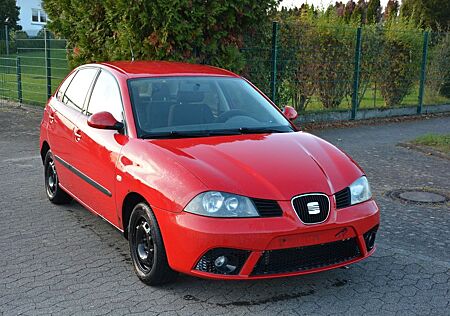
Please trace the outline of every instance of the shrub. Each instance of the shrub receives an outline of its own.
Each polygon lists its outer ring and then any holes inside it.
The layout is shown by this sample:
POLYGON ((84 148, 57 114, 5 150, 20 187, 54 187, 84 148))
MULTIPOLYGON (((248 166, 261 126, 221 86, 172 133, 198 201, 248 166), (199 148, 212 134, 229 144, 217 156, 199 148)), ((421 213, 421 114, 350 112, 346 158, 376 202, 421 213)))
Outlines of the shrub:
POLYGON ((290 103, 298 111, 304 111, 316 90, 316 84, 314 77, 315 57, 313 53, 315 46, 311 40, 314 36, 315 32, 314 17, 314 12, 311 8, 304 6, 300 14, 287 19, 286 22, 281 24, 280 37, 280 78, 281 86, 279 92, 280 99, 285 103, 290 103))
POLYGON ((136 59, 176 60, 210 64, 225 67, 235 71, 243 68, 243 60, 239 50, 243 43, 243 34, 257 28, 268 12, 276 6, 278 0, 231 0, 227 1, 157 0, 137 0, 132 2, 125 0, 95 0, 91 1, 77 0, 44 0, 44 7, 49 15, 49 28, 69 40, 69 46, 76 48, 69 56, 74 65, 92 61, 117 60, 131 59, 133 52, 136 59))
MULTIPOLYGON (((377 80, 377 76, 382 70, 380 59, 380 56, 383 50, 382 46, 383 38, 382 28, 378 25, 365 25, 362 29, 360 71, 360 76, 358 90, 358 103, 358 108, 366 92, 370 87, 377 80)), ((349 93, 348 98, 352 98, 353 85, 353 81, 348 89, 349 93)))
POLYGON ((325 17, 318 20, 313 37, 311 38, 314 48, 313 74, 316 79, 316 91, 321 102, 325 108, 337 108, 348 93, 348 89, 349 85, 352 81, 352 76, 354 65, 354 48, 355 28, 344 24, 342 19, 336 20, 332 17, 325 17))
POLYGON ((429 58, 430 61, 427 70, 427 86, 431 89, 430 93, 439 94, 450 99, 450 70, 449 66, 450 62, 450 33, 436 33, 432 35, 431 42, 432 48, 430 49, 429 58))
POLYGON ((423 33, 416 26, 412 20, 402 17, 388 20, 383 29, 382 51, 377 59, 379 63, 380 70, 377 77, 377 81, 380 86, 381 94, 385 102, 386 106, 393 106, 401 104, 402 100, 410 91, 417 81, 420 70, 421 52, 423 41, 423 33))
POLYGON ((355 28, 347 26, 342 19, 338 19, 335 12, 329 11, 325 14, 317 14, 312 10, 305 10, 303 14, 290 20, 282 25, 281 40, 281 54, 280 59, 284 61, 282 71, 282 82, 280 94, 298 110, 304 110, 313 95, 317 95, 319 99, 325 108, 337 108, 348 93, 349 82, 352 77, 354 45, 353 46, 355 28))

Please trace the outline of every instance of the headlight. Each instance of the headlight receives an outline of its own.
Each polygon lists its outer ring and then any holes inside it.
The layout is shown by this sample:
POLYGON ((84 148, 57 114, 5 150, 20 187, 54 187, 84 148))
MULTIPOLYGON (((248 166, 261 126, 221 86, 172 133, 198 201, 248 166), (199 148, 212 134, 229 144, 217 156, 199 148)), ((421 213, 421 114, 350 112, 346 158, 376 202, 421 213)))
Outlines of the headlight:
POLYGON ((369 184, 367 179, 364 175, 350 185, 351 205, 357 204, 365 201, 369 200, 372 196, 369 184))
POLYGON ((193 199, 185 208, 186 212, 212 217, 258 217, 259 215, 252 201, 246 197, 233 194, 215 191, 209 191, 200 194, 193 199))

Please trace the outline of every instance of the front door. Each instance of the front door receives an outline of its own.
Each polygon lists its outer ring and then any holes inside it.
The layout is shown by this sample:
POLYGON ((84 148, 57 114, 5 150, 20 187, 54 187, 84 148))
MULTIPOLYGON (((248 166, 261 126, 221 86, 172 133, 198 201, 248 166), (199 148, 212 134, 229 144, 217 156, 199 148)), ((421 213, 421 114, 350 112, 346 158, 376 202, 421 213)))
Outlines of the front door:
POLYGON ((88 117, 95 113, 105 111, 109 112, 115 117, 117 121, 123 122, 123 108, 120 90, 115 78, 107 71, 101 70, 92 90, 91 96, 88 101, 87 110, 78 117, 77 124, 80 137, 77 148, 79 158, 76 165, 78 170, 82 175, 76 183, 76 194, 79 199, 97 213, 115 226, 119 226, 118 217, 115 200, 116 165, 121 149, 128 138, 122 133, 111 130, 98 129, 88 126, 87 121, 88 117))

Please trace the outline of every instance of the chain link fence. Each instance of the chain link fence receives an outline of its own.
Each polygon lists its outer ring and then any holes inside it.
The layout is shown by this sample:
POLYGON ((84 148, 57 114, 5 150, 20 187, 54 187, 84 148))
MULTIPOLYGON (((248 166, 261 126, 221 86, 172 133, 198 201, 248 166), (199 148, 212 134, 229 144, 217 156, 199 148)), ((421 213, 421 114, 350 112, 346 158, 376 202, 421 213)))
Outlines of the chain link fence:
MULTIPOLYGON (((261 25, 258 30, 247 35, 244 46, 241 51, 246 63, 241 74, 255 84, 280 106, 289 105, 304 113, 342 112, 344 119, 358 118, 357 113, 367 109, 386 110, 396 108, 414 108, 417 113, 427 112, 434 105, 450 105, 450 33, 407 31, 399 29, 389 29, 379 26, 352 27, 347 25, 306 25, 299 23, 274 23, 270 25, 261 25)), ((69 71, 66 43, 64 39, 55 38, 50 32, 43 30, 34 38, 28 37, 25 32, 16 32, 14 36, 5 37, 7 32, 0 32, 0 100, 9 100, 29 104, 43 105, 69 71)))

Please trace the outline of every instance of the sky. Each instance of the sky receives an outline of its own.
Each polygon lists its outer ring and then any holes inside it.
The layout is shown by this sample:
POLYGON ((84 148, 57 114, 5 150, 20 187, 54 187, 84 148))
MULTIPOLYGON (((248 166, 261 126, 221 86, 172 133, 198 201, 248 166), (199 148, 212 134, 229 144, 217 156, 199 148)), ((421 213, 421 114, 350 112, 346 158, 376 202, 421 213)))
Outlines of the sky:
MULTIPOLYGON (((292 7, 296 6, 299 7, 304 3, 313 4, 315 7, 319 6, 320 7, 328 7, 328 5, 332 3, 334 4, 337 0, 283 0, 281 4, 281 6, 292 7)), ((381 5, 384 7, 388 1, 389 0, 381 0, 381 5)), ((344 3, 348 2, 345 0, 338 0, 344 3)))

